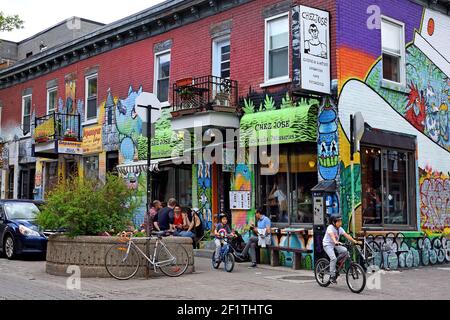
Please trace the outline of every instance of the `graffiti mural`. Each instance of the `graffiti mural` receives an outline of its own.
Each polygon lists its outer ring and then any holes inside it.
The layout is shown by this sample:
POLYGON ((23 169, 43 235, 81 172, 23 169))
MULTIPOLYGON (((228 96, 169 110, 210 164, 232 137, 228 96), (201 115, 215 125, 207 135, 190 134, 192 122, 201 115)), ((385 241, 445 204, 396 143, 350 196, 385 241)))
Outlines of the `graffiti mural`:
POLYGON ((212 170, 211 165, 203 161, 203 162, 196 165, 197 169, 197 189, 198 203, 202 221, 204 226, 205 230, 211 230, 213 221, 212 212, 212 170))
MULTIPOLYGON (((231 184, 231 191, 253 191, 252 185, 254 180, 254 175, 251 169, 251 166, 246 164, 237 164, 235 170, 234 176, 232 177, 231 184)), ((247 237, 246 232, 250 224, 254 223, 255 219, 254 218, 255 210, 254 209, 250 210, 232 210, 232 227, 240 233, 247 237)), ((252 202, 254 202, 254 196, 252 196, 252 202)), ((252 209, 254 206, 252 204, 252 209)))
POLYGON ((325 180, 334 180, 337 176, 339 165, 338 129, 336 108, 331 104, 326 103, 321 110, 318 119, 319 124, 318 133, 318 167, 321 178, 325 180))
POLYGON ((368 235, 366 239, 369 251, 373 258, 371 265, 384 269, 393 270, 401 268, 416 268, 420 266, 425 266, 446 263, 450 262, 450 240, 444 236, 430 237, 424 236, 417 234, 390 233, 385 236, 381 235, 368 235))
POLYGON ((438 233, 450 234, 450 181, 449 176, 441 173, 435 172, 430 168, 420 169, 420 205, 421 227, 424 232, 431 234, 438 233))

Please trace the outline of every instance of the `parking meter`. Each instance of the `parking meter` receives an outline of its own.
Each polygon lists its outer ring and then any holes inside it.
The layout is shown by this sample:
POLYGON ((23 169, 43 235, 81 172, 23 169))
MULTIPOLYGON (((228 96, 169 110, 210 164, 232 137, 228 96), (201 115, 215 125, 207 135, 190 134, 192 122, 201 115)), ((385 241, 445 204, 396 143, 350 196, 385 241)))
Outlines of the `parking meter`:
POLYGON ((336 192, 336 182, 333 180, 325 180, 320 182, 315 187, 311 188, 313 200, 313 222, 314 244, 314 260, 316 261, 326 255, 323 249, 322 242, 328 223, 330 215, 339 213, 336 192))

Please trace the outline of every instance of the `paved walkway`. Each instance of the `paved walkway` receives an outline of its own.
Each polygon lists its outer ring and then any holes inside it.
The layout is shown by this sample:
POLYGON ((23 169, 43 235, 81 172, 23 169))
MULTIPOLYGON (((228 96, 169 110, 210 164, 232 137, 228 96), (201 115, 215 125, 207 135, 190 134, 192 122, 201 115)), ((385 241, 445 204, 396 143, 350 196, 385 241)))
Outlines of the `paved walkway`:
POLYGON ((126 281, 119 281, 112 279, 81 279, 81 290, 68 290, 66 286, 67 278, 51 276, 45 273, 45 261, 10 261, 0 258, 0 299, 42 299, 46 300, 61 299, 224 299, 238 300, 253 299, 263 296, 267 299, 367 299, 371 300, 384 299, 450 299, 450 264, 402 271, 391 271, 380 276, 380 289, 366 290, 361 294, 357 295, 350 292, 345 283, 345 277, 340 277, 338 285, 323 289, 317 285, 311 271, 296 271, 281 267, 260 266, 256 269, 248 269, 249 263, 237 264, 233 273, 226 273, 223 269, 213 270, 210 265, 210 260, 205 258, 196 258, 196 273, 176 278, 159 277, 147 280, 133 279, 126 281))

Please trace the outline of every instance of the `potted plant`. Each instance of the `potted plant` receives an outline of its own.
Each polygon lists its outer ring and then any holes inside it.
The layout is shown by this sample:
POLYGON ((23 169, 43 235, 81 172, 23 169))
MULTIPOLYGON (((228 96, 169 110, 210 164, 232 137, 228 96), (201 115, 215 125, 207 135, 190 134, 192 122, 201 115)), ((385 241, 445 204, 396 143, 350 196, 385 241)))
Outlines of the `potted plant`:
POLYGON ((68 141, 77 141, 77 136, 75 132, 71 129, 67 129, 64 134, 63 140, 68 141))

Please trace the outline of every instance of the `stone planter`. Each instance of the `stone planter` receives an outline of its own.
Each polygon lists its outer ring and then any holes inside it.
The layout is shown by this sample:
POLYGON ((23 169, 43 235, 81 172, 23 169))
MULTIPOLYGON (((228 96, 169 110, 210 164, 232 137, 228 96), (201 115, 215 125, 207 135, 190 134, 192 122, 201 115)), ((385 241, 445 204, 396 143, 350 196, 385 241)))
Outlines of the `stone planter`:
MULTIPOLYGON (((82 278, 96 277, 103 278, 110 277, 105 267, 105 255, 108 249, 113 245, 119 242, 120 238, 116 237, 87 236, 83 236, 72 238, 61 235, 52 235, 49 239, 47 247, 46 268, 46 272, 52 275, 68 277, 70 275, 67 271, 69 266, 79 266, 82 278)), ((192 242, 191 238, 173 237, 167 237, 162 239, 171 251, 176 254, 178 246, 183 246, 187 250, 189 257, 189 265, 186 273, 190 273, 194 272, 194 256, 192 242)), ((147 254, 147 243, 152 255, 156 240, 147 241, 144 239, 138 239, 135 243, 147 254)), ((134 278, 145 278, 147 262, 142 256, 139 271, 134 278)), ((159 271, 156 275, 151 267, 149 275, 151 277, 164 275, 159 271)))

